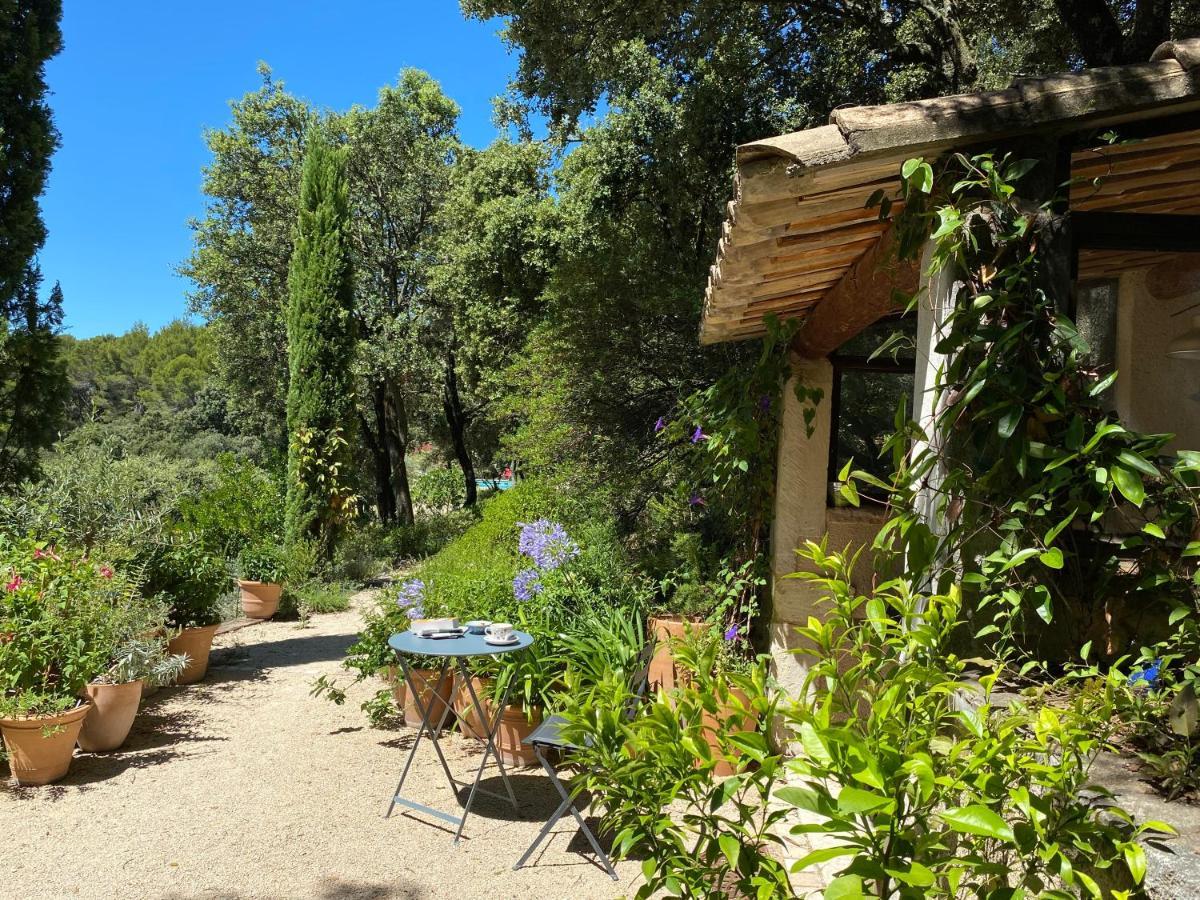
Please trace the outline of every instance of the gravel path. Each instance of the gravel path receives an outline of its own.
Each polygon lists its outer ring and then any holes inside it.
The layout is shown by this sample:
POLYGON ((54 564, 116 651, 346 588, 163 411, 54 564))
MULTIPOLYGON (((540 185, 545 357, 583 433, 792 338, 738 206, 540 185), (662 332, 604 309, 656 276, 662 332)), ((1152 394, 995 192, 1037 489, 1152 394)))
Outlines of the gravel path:
MULTIPOLYGON (((438 821, 398 811, 389 820, 382 817, 414 732, 372 730, 357 705, 379 685, 359 685, 342 707, 308 695, 314 678, 333 671, 360 624, 356 611, 315 617, 308 627, 270 622, 219 637, 207 679, 194 687, 163 689, 146 701, 126 747, 111 755, 78 754, 66 779, 46 788, 0 787, 0 833, 4 840, 0 896, 8 898, 321 898, 325 900, 403 898, 612 898, 634 893, 638 864, 621 865, 622 882, 614 883, 581 851, 587 844, 567 817, 529 869, 510 869, 556 804, 548 779, 538 770, 519 770, 512 778, 522 811, 484 797, 478 799, 459 847, 438 821)), ((433 754, 423 745, 409 781, 418 800, 452 811, 454 803, 433 754)), ((451 769, 462 779, 478 762, 478 745, 454 737, 448 741, 451 769)))

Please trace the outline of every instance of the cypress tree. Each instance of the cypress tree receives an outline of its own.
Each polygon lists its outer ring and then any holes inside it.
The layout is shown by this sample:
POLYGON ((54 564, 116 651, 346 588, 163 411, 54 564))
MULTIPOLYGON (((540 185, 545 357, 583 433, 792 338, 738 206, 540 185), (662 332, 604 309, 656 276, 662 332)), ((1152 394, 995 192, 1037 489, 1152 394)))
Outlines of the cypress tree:
POLYGON ((67 383, 59 353, 59 327, 61 323, 61 292, 57 287, 45 302, 37 298, 41 277, 35 259, 47 236, 38 201, 44 189, 51 156, 58 145, 58 136, 46 101, 45 63, 61 50, 61 0, 0 0, 0 318, 4 336, 0 349, 0 482, 10 482, 36 474, 38 452, 54 440, 65 401, 67 383))
POLYGON ((286 528, 289 543, 311 542, 322 560, 331 557, 340 529, 356 511, 357 497, 350 482, 355 404, 353 366, 356 343, 353 310, 353 273, 348 240, 349 204, 343 151, 333 146, 322 132, 315 130, 309 135, 303 164, 299 210, 289 274, 289 304, 287 315, 289 374, 287 413, 289 440, 286 528))

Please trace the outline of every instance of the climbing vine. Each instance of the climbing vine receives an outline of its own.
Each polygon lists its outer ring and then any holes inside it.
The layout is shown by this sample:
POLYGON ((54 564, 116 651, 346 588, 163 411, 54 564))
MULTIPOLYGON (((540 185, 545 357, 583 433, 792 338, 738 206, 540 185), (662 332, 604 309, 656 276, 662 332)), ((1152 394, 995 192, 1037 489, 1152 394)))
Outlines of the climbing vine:
MULTIPOLYGON (((1177 623, 1197 609, 1197 590, 1191 558, 1200 554, 1196 492, 1200 453, 1165 453, 1171 436, 1141 434, 1120 421, 1104 400, 1118 373, 1089 365, 1088 347, 1069 316, 1069 281, 1061 278, 1069 219, 1050 195, 1029 200, 1025 184, 1047 182, 1036 160, 986 153, 972 156, 957 154, 939 164, 910 159, 892 205, 901 254, 913 259, 931 241, 927 276, 946 299, 932 352, 943 360, 934 382, 932 414, 921 425, 907 418, 888 443, 897 473, 890 489, 893 515, 880 532, 876 549, 934 583, 960 582, 973 597, 969 618, 974 638, 1031 652, 1035 658, 1060 660, 1080 650, 1111 660, 1138 649, 1138 630, 1123 630, 1126 621, 1177 623)), ((867 473, 847 471, 851 501, 856 499, 855 481, 875 481, 867 473)))

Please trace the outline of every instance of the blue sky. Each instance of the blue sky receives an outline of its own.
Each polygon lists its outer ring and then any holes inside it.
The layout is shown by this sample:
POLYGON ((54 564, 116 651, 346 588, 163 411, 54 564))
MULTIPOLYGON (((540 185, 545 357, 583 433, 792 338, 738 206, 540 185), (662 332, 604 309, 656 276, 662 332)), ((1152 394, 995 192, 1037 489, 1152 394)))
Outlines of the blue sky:
POLYGON ((360 0, 338 3, 311 0, 208 0, 202 3, 66 0, 63 15, 64 51, 47 65, 50 100, 62 138, 42 204, 49 236, 40 258, 47 291, 56 279, 64 286, 66 330, 78 337, 121 332, 140 320, 154 329, 185 313, 187 281, 172 272, 191 247, 187 219, 202 213, 201 168, 208 160, 202 130, 229 123, 228 101, 258 87, 257 62, 264 59, 290 90, 320 106, 344 109, 355 103, 372 105, 378 89, 409 65, 427 70, 462 108, 460 130, 466 142, 483 147, 497 136, 491 121, 491 98, 502 92, 516 62, 496 35, 501 23, 465 21, 455 0, 360 0))

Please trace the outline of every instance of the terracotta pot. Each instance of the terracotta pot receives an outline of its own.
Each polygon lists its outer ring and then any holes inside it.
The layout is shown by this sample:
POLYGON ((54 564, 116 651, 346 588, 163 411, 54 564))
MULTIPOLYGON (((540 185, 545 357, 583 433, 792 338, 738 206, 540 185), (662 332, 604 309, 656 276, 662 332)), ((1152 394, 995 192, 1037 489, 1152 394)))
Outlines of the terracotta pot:
POLYGON ((78 736, 84 720, 92 708, 90 703, 84 703, 70 711, 57 715, 24 717, 16 719, 0 719, 0 732, 9 755, 9 767, 19 785, 45 785, 61 779, 68 771, 78 736), (52 730, 44 736, 43 729, 52 730))
MULTIPOLYGON (((404 695, 404 717, 406 726, 416 728, 421 723, 422 717, 416 701, 418 693, 422 704, 429 713, 434 725, 446 712, 446 707, 442 703, 451 704, 454 678, 452 671, 448 670, 440 682, 436 683, 440 671, 435 669, 410 668, 417 691, 405 688, 404 695)), ((404 679, 396 679, 404 685, 404 679)))
MULTIPOLYGON (((465 682, 459 677, 456 681, 453 703, 455 711, 459 714, 461 731, 464 736, 480 740, 486 740, 487 723, 480 722, 465 682)), ((494 679, 490 677, 471 677, 471 685, 486 715, 490 705, 489 698, 494 679)))
MULTIPOLYGON (((757 725, 757 718, 750 712, 740 718, 731 704, 724 704, 716 715, 705 712, 702 718, 706 741, 715 754, 719 752, 718 735, 723 732, 736 732, 753 730, 757 725)), ((723 759, 718 762, 713 771, 716 777, 726 777, 734 774, 735 767, 723 759)), ((741 690, 733 687, 729 692, 744 704, 748 704, 748 696, 741 690)), ((740 757, 741 751, 735 751, 735 756, 740 757)))
MULTIPOLYGON (((524 708, 510 704, 505 707, 498 726, 495 741, 500 758, 504 765, 512 767, 528 767, 538 764, 532 746, 521 743, 541 724, 542 714, 541 709, 535 708, 528 717, 524 708)), ((490 702, 483 707, 489 715, 494 715, 494 708, 490 702)))
POLYGON ((283 588, 282 584, 254 581, 239 580, 238 584, 241 592, 241 603, 244 615, 249 618, 268 619, 272 617, 278 609, 283 588))
POLYGON ((159 689, 159 685, 153 682, 148 678, 143 678, 140 682, 142 686, 141 697, 143 700, 156 694, 159 689))
POLYGON ((670 645, 670 640, 684 637, 689 627, 694 627, 699 624, 699 620, 676 615, 653 616, 649 620, 650 635, 656 646, 648 670, 648 687, 650 691, 657 691, 660 687, 667 692, 689 681, 687 673, 678 668, 673 657, 670 645))
POLYGON ((405 708, 407 693, 407 684, 401 674, 398 665, 390 665, 378 670, 377 675, 390 687, 397 709, 402 712, 405 708))
POLYGON ((212 642, 218 625, 186 628, 169 641, 168 647, 170 654, 187 654, 188 662, 175 683, 183 685, 195 683, 202 679, 207 671, 212 642))
POLYGON ((107 752, 119 748, 125 741, 132 727, 142 695, 142 681, 135 681, 117 684, 90 684, 84 689, 94 708, 83 722, 78 738, 79 747, 86 752, 107 752))

